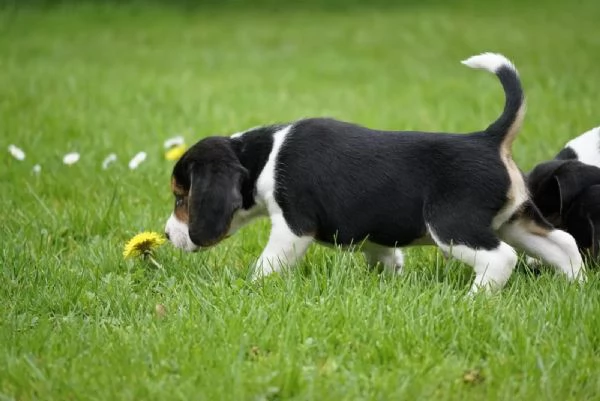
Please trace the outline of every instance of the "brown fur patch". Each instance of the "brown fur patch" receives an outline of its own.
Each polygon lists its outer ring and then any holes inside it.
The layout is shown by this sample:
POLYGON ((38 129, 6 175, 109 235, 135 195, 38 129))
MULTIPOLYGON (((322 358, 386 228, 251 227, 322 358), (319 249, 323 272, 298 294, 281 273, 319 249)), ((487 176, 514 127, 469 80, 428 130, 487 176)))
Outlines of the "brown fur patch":
POLYGON ((546 237, 552 231, 545 227, 543 227, 532 220, 522 220, 524 221, 520 221, 521 226, 526 230, 531 233, 535 235, 542 236, 546 237))
POLYGON ((501 160, 507 169, 510 180, 510 187, 507 196, 509 202, 513 202, 518 201, 519 196, 519 192, 526 191, 526 186, 521 173, 516 164, 512 158, 512 144, 518 132, 520 131, 525 114, 526 107, 524 102, 517 114, 517 115, 507 134, 501 144, 500 151, 501 160))
POLYGON ((501 145, 501 152, 504 154, 510 155, 511 153, 512 144, 521 128, 526 112, 526 104, 524 99, 523 102, 517 113, 517 115, 510 128, 501 145))
POLYGON ((520 108, 514 121, 500 146, 500 158, 508 173, 510 182, 507 194, 507 202, 497 215, 493 224, 496 229, 509 219, 522 205, 529 197, 529 193, 522 174, 512 158, 512 144, 517 134, 520 130, 525 114, 526 107, 523 100, 523 104, 520 108))
POLYGON ((171 188, 173 193, 175 197, 175 203, 174 214, 177 219, 181 222, 187 224, 189 223, 189 193, 176 181, 175 177, 172 177, 171 182, 171 188))
MULTIPOLYGON (((189 215, 188 198, 186 195, 185 197, 181 197, 181 204, 175 206, 174 214, 177 219, 178 220, 183 223, 188 224, 189 222, 189 215)), ((179 197, 176 197, 176 203, 177 203, 179 197)))
POLYGON ((176 181, 175 177, 171 177, 171 189, 173 193, 173 194, 181 196, 186 196, 188 195, 188 191, 187 191, 176 181))
POLYGON ((516 224, 523 228, 526 231, 532 234, 546 237, 554 228, 544 223, 545 225, 541 224, 535 220, 536 216, 542 218, 537 211, 532 210, 531 204, 526 203, 520 207, 518 211, 510 218, 509 222, 512 224, 516 224))

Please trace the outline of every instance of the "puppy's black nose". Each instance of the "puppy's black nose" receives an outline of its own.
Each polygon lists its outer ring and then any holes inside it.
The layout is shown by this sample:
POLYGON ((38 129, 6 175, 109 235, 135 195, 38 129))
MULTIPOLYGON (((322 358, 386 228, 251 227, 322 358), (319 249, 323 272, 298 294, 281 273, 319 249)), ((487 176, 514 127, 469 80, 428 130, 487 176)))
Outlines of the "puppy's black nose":
POLYGON ((170 240, 170 236, 169 236, 168 232, 165 232, 165 238, 166 236, 167 240, 170 240))

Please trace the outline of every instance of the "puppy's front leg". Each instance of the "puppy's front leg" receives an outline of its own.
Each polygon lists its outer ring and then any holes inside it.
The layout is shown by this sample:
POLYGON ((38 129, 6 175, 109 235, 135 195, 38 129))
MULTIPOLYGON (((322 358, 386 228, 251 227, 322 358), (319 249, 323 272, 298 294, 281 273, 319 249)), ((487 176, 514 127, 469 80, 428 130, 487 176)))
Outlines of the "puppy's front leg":
POLYGON ((256 263, 253 278, 253 280, 266 276, 274 272, 279 272, 284 266, 293 267, 297 261, 303 256, 313 239, 311 236, 298 236, 292 232, 281 213, 271 217, 272 226, 268 242, 261 255, 256 263))

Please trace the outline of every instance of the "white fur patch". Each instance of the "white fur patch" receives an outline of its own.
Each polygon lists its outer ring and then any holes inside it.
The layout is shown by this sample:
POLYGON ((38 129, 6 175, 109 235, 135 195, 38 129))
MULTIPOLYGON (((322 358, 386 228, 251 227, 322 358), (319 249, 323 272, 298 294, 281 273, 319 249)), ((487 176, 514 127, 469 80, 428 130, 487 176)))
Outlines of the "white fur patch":
POLYGON ((512 247, 502 241, 497 248, 490 250, 472 248, 465 245, 454 245, 446 244, 438 239, 430 227, 429 229, 431 236, 442 250, 453 257, 473 267, 476 276, 471 289, 471 293, 475 293, 482 289, 487 290, 496 290, 502 288, 506 283, 510 277, 515 267, 518 260, 516 252, 512 247))
POLYGON ((550 233, 547 238, 558 247, 562 250, 564 255, 562 263, 558 266, 561 272, 565 274, 569 279, 583 281, 585 277, 583 269, 583 261, 575 240, 569 233, 558 229, 551 232, 550 233))
POLYGON ((390 248, 367 242, 363 245, 362 250, 366 258, 369 267, 374 268, 379 263, 381 264, 385 271, 396 274, 401 273, 404 265, 404 256, 400 248, 390 248))
POLYGON ((499 230, 499 234, 504 240, 513 245, 555 267, 557 271, 564 274, 571 280, 575 279, 582 280, 584 279, 582 268, 583 263, 574 238, 569 234, 560 230, 554 230, 550 232, 545 236, 530 232, 526 227, 517 222, 516 223, 508 224, 499 230))
POLYGON ((503 55, 495 53, 486 52, 479 55, 476 55, 462 61, 461 63, 471 68, 476 69, 481 69, 486 70, 490 72, 495 73, 502 67, 506 67, 511 69, 516 72, 516 69, 513 63, 503 55))
POLYGON ((600 168, 600 127, 596 127, 584 133, 568 142, 565 147, 571 148, 577 154, 577 159, 583 163, 595 166, 600 168))
POLYGON ((270 215, 282 214, 281 209, 274 199, 274 195, 276 175, 276 160, 280 149, 286 137, 293 126, 288 125, 273 134, 273 145, 267 161, 257 180, 256 186, 258 199, 264 202, 270 215))
POLYGON ((287 136, 292 128, 292 125, 288 125, 273 134, 273 145, 267 161, 257 180, 257 193, 256 197, 257 201, 265 205, 271 220, 271 231, 268 242, 256 264, 255 279, 281 270, 283 266, 293 266, 304 253, 313 240, 310 236, 300 237, 293 233, 283 216, 283 212, 275 199, 276 165, 279 152, 287 136))
POLYGON ((185 251, 192 252, 198 250, 199 247, 193 243, 189 235, 189 230, 188 225, 178 220, 174 214, 171 214, 166 224, 165 232, 174 246, 181 249, 185 251))
POLYGON ((300 237, 293 233, 289 227, 282 214, 271 215, 272 226, 268 242, 256 263, 254 275, 254 279, 266 276, 274 272, 281 271, 283 267, 292 267, 297 263, 298 259, 302 257, 313 240, 313 238, 309 236, 300 237))

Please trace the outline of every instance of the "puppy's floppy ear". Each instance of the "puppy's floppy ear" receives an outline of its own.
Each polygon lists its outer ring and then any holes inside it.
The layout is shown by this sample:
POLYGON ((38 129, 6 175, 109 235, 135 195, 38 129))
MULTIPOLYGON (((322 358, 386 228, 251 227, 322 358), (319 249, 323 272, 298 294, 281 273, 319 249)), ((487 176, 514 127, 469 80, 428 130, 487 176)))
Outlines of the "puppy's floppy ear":
POLYGON ((556 218, 560 215, 562 207, 561 192, 560 183, 556 175, 557 170, 566 162, 563 161, 551 161, 537 165, 528 175, 527 178, 528 187, 534 203, 543 215, 550 220, 553 224, 557 224, 556 218))
POLYGON ((561 199, 564 207, 568 207, 573 201, 578 196, 589 187, 600 184, 600 169, 596 167, 582 163, 578 161, 567 161, 555 172, 557 182, 558 180, 561 199))
POLYGON ((191 165, 191 185, 189 195, 189 232, 190 238, 194 244, 205 247, 218 243, 227 233, 234 212, 242 206, 241 183, 247 172, 239 162, 230 161, 226 163, 205 163, 201 165, 191 165))
POLYGON ((554 214, 564 215, 575 198, 583 191, 590 186, 600 184, 600 169, 574 160, 567 161, 553 161, 539 165, 528 175, 528 185, 533 197, 534 202, 545 216, 550 216, 554 214))

